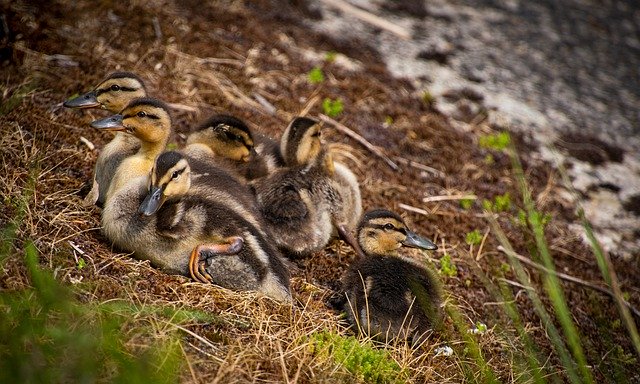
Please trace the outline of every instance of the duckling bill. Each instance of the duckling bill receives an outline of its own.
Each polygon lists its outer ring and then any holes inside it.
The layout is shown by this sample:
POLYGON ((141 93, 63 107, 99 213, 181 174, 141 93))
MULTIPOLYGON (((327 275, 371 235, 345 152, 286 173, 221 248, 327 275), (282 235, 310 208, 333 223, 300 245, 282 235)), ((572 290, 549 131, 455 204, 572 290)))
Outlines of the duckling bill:
MULTIPOLYGON (((147 96, 147 92, 143 81, 136 75, 130 72, 114 72, 109 75, 92 90, 63 103, 64 107, 81 109, 92 108, 100 108, 105 109, 115 114, 121 112, 133 99, 147 96)), ((91 205, 95 204, 101 208, 104 204, 106 195, 116 170, 125 158, 135 154, 140 146, 140 142, 133 136, 120 133, 116 133, 113 139, 106 145, 102 149, 95 164, 92 189, 85 198, 84 205, 91 205)))
POLYGON ((348 319, 360 332, 385 341, 389 341, 396 338, 409 339, 415 342, 422 340, 425 334, 439 326, 441 319, 440 307, 441 303, 441 287, 437 276, 428 268, 400 255, 399 251, 403 246, 431 250, 438 249, 434 243, 410 230, 400 216, 387 210, 374 210, 366 213, 358 225, 357 240, 363 255, 351 265, 342 280, 344 299, 342 305, 348 319))
MULTIPOLYGON (((259 218, 253 217, 251 210, 242 206, 241 201, 225 190, 216 190, 213 186, 208 194, 199 193, 191 185, 201 182, 191 170, 189 158, 175 151, 162 153, 157 159, 151 173, 147 193, 137 210, 139 215, 155 219, 155 231, 159 241, 170 248, 159 248, 152 257, 164 263, 163 250, 172 249, 170 259, 174 260, 177 254, 184 257, 176 261, 183 272, 186 267, 189 273, 196 281, 216 284, 230 289, 259 291, 270 297, 290 302, 289 274, 282 261, 281 254, 262 229, 259 218)), ((148 248, 154 246, 146 244, 148 248)))

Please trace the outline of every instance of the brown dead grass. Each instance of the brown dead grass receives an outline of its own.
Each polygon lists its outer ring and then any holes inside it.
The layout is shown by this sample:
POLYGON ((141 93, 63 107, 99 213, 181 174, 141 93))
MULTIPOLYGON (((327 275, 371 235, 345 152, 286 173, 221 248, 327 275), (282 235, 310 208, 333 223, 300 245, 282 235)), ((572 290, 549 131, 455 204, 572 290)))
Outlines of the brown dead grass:
MULTIPOLYGON (((275 13, 269 2, 200 4, 168 1, 131 3, 55 2, 37 7, 27 2, 1 2, 11 33, 8 56, 3 56, 2 104, 17 99, 17 106, 0 118, 0 162, 5 171, 0 174, 0 227, 4 227, 25 209, 9 259, 2 264, 0 290, 16 290, 30 285, 22 260, 24 240, 33 239, 41 256, 40 263, 51 269, 59 280, 73 285, 80 299, 94 301, 123 300, 138 304, 200 309, 215 315, 217 322, 182 325, 181 331, 186 364, 183 382, 340 382, 353 380, 343 368, 313 352, 309 335, 321 331, 351 334, 326 302, 338 285, 338 277, 355 255, 340 241, 298 263, 293 285, 294 305, 283 305, 249 293, 239 293, 191 282, 185 277, 165 275, 144 263, 111 249, 99 230, 99 208, 84 208, 81 204, 97 153, 82 142, 81 135, 99 148, 110 139, 88 128, 86 124, 104 112, 62 110, 60 103, 72 94, 89 89, 111 70, 133 70, 144 78, 152 94, 173 104, 177 145, 197 122, 215 111, 236 114, 258 130, 278 137, 291 117, 303 111, 318 115, 323 97, 342 98, 346 110, 339 120, 395 159, 403 159, 398 173, 349 138, 328 127, 324 139, 336 149, 338 159, 353 167, 361 183, 365 208, 385 207, 402 213, 417 231, 435 240, 441 247, 430 259, 436 267, 441 256, 449 253, 458 268, 458 276, 443 279, 449 300, 462 314, 470 326, 481 320, 490 330, 478 339, 485 358, 503 382, 519 381, 512 368, 523 352, 522 342, 507 325, 505 317, 473 271, 478 268, 490 276, 505 258, 497 252, 497 243, 490 233, 479 252, 464 243, 465 234, 477 228, 484 234, 488 227, 478 206, 462 211, 457 200, 422 202, 423 197, 474 194, 481 200, 509 191, 514 199, 518 196, 507 157, 497 152, 493 165, 483 161, 487 151, 477 148, 475 137, 492 129, 484 123, 469 127, 468 133, 453 129, 447 118, 431 111, 407 82, 391 78, 367 47, 311 33, 299 20, 309 9, 279 3, 275 13), (355 73, 336 64, 306 59, 307 50, 322 53, 330 49, 344 53, 365 69, 355 73), (306 81, 306 72, 320 64, 328 79, 315 87, 306 81), (158 38, 152 26, 155 17, 163 35, 158 38), (394 118, 389 128, 383 125, 387 116, 394 118), (77 265, 80 257, 88 264, 80 270, 77 265), (28 189, 32 177, 36 181, 32 192, 28 189), (407 165, 411 160, 428 168, 407 165), (400 203, 417 209, 400 209, 400 203)), ((570 205, 559 196, 557 179, 545 164, 525 163, 527 176, 542 208, 555 217, 549 229, 549 240, 559 269, 594 282, 601 281, 592 256, 566 226, 574 219, 570 205)), ((415 350, 405 345, 386 346, 395 360, 409 372, 409 382, 465 382, 463 365, 476 362, 460 353, 464 348, 449 318, 445 321, 445 331, 415 350), (435 356, 434 348, 447 344, 457 349, 456 357, 435 356)), ((597 319, 615 316, 615 308, 609 300, 573 285, 565 285, 576 322, 581 326, 591 360, 598 361, 611 347, 600 339, 597 319)), ((522 290, 514 285, 514 296, 532 338, 538 343, 550 371, 558 370, 547 339, 522 290)), ((618 260, 617 265, 624 289, 631 294, 631 302, 639 302, 638 266, 618 260)), ((509 215, 503 214, 500 220, 518 250, 526 254, 528 242, 509 215)), ((624 335, 611 334, 611 343, 630 347, 624 335)), ((161 337, 168 324, 157 321, 154 337, 161 337)), ((131 335, 132 348, 146 341, 131 335)), ((411 256, 423 260, 428 256, 415 251, 411 256)), ((535 282, 539 272, 531 270, 535 282)))

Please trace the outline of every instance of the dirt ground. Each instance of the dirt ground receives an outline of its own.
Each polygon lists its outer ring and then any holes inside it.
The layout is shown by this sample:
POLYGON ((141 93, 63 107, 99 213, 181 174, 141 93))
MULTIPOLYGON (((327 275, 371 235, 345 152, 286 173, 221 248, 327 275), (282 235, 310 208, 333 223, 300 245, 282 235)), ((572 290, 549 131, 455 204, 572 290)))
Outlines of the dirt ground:
MULTIPOLYGON (((132 71, 143 77, 151 94, 174 105, 174 135, 171 142, 181 146, 189 129, 215 111, 237 115, 258 131, 279 137, 290 118, 306 110, 311 117, 322 113, 322 99, 341 98, 345 111, 336 119, 381 149, 400 166, 397 170, 327 123, 323 137, 360 178, 364 208, 384 207, 404 215, 412 228, 441 246, 431 254, 408 252, 417 259, 429 258, 437 270, 442 256, 449 254, 458 269, 457 276, 442 278, 449 301, 459 308, 470 325, 483 321, 490 328, 505 318, 495 310, 495 301, 477 275, 476 264, 494 281, 494 270, 507 260, 491 232, 479 249, 465 243, 466 234, 477 229, 483 234, 490 230, 479 201, 509 192, 515 207, 498 219, 518 253, 528 256, 532 238, 517 225, 517 208, 523 206, 507 154, 479 147, 477 138, 494 130, 479 117, 464 129, 454 128, 448 117, 436 112, 406 80, 393 78, 367 43, 311 33, 303 25, 304 18, 322 18, 302 1, 201 2, 191 1, 112 2, 68 1, 35 2, 2 0, 0 4, 0 54, 2 102, 0 109, 0 158, 3 169, 0 178, 0 227, 4 227, 18 215, 17 203, 34 176, 35 186, 10 256, 1 267, 1 290, 18 290, 30 284, 23 264, 24 242, 31 238, 39 250, 41 264, 53 270, 59 280, 75 286, 81 300, 96 301, 118 299, 202 308, 222 316, 252 316, 260 310, 283 320, 275 332, 285 332, 298 310, 304 321, 344 331, 328 303, 341 273, 355 255, 345 243, 334 241, 324 250, 296 263, 293 311, 265 299, 247 300, 245 296, 191 282, 185 277, 165 275, 144 263, 111 249, 99 229, 100 209, 81 206, 99 150, 111 138, 90 128, 87 123, 106 114, 102 111, 65 110, 60 103, 71 96, 88 90, 115 69, 132 71), (424 202, 425 197, 466 195, 475 194, 479 200, 469 209, 463 209, 455 198, 424 202), (323 69, 325 81, 311 85, 306 74, 316 66, 323 69), (78 269, 76 257, 83 255, 88 267, 78 269), (338 52, 336 60, 326 60, 326 52, 338 52)), ((558 271, 601 286, 605 286, 591 251, 568 226, 576 221, 573 202, 566 198, 559 175, 546 164, 527 156, 530 140, 517 135, 516 142, 537 207, 553 218, 547 227, 547 237, 558 271)), ((562 283, 574 320, 580 329, 586 354, 596 378, 609 377, 619 355, 611 351, 619 344, 627 355, 635 353, 624 329, 607 325, 619 316, 613 300, 579 284, 562 283)), ((273 350, 252 346, 257 364, 237 363, 236 369, 222 370, 217 359, 208 359, 195 337, 185 334, 187 355, 193 359, 191 374, 182 375, 183 381, 261 382, 282 381, 283 370, 273 350)), ((221 346, 210 354, 223 358, 245 343, 257 344, 245 327, 229 325, 193 324, 187 328, 221 346)), ((518 307, 553 372, 557 364, 544 330, 521 286, 511 285, 518 307)), ((450 364, 434 358, 431 346, 423 363, 435 368, 416 368, 410 381, 461 382, 460 373, 450 364)), ((612 257, 622 287, 632 305, 640 305, 638 253, 629 262, 612 257)), ((507 347, 488 337, 482 344, 487 359, 503 381, 513 380, 504 361, 507 347)), ((328 373, 290 361, 283 375, 296 375, 299 382, 333 381, 328 373)), ((533 282, 540 282, 539 271, 528 268, 533 282)), ((638 366, 625 366, 631 378, 638 366)))

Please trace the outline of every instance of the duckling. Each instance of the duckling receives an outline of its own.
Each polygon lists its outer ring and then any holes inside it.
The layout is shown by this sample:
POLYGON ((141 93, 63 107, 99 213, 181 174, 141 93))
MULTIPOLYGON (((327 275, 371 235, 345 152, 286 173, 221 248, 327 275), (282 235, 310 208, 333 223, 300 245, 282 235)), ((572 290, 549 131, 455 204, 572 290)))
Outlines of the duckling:
MULTIPOLYGON (((214 283, 227 288, 238 290, 254 290, 279 300, 290 301, 289 274, 282 261, 280 252, 264 233, 260 219, 240 203, 234 190, 214 179, 207 179, 193 172, 189 164, 198 160, 191 159, 178 152, 170 151, 159 155, 150 176, 148 192, 139 207, 139 212, 143 217, 155 219, 155 233, 149 234, 158 238, 145 241, 137 235, 130 234, 132 226, 120 224, 123 234, 137 237, 130 240, 139 244, 135 250, 139 256, 151 260, 154 264, 167 266, 184 273, 187 265, 191 275, 195 280, 206 283, 214 283), (195 192, 193 187, 199 184, 208 184, 207 194, 195 192)), ((131 216, 130 220, 143 220, 131 216)))
MULTIPOLYGON (((128 72, 114 72, 109 75, 96 86, 94 90, 64 102, 63 105, 68 108, 100 108, 105 109, 112 113, 118 113, 133 99, 147 96, 146 88, 143 81, 135 74, 128 72)), ((101 151, 97 159, 94 172, 92 189, 84 200, 85 205, 94 205, 103 206, 108 188, 117 168, 124 158, 128 157, 137 152, 140 146, 139 142, 136 138, 117 131, 114 137, 101 151)))
POLYGON ((286 167, 275 171, 271 175, 251 182, 259 206, 277 244, 291 257, 304 256, 325 246, 333 236, 340 235, 348 242, 354 244, 348 230, 355 227, 356 219, 362 213, 360 192, 356 177, 343 165, 333 161, 330 154, 323 148, 320 139, 320 126, 317 121, 306 117, 297 117, 290 123, 282 137, 280 148, 286 167))
POLYGON ((155 158, 165 149, 171 132, 171 118, 168 106, 159 100, 151 98, 138 98, 130 102, 120 113, 91 123, 92 127, 103 130, 122 132, 127 136, 131 136, 127 140, 135 139, 139 144, 139 148, 137 152, 123 159, 116 169, 105 195, 105 206, 116 191, 124 186, 132 179, 148 175, 153 166, 155 158))
POLYGON ((414 342, 420 341, 424 334, 438 325, 440 321, 441 286, 435 274, 429 269, 399 254, 399 249, 404 246, 432 250, 438 249, 435 244, 411 231, 400 216, 387 210, 377 209, 368 212, 364 215, 357 228, 357 240, 362 256, 351 265, 342 280, 346 304, 343 300, 343 307, 349 321, 365 334, 387 341, 397 337, 413 339, 414 342))
POLYGON ((277 142, 267 136, 252 132, 244 122, 235 117, 228 115, 216 115, 211 117, 198 126, 195 131, 188 136, 185 152, 199 158, 214 156, 219 165, 235 172, 246 179, 251 180, 266 175, 275 169, 283 165, 283 161, 280 155, 277 142))

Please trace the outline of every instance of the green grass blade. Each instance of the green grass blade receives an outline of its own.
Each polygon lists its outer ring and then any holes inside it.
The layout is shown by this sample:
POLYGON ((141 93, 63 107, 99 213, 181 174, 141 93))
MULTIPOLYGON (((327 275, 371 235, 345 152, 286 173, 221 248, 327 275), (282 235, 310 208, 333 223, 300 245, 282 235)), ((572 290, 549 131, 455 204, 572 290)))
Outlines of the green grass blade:
POLYGON ((492 214, 488 214, 487 216, 493 232, 504 249, 506 254, 519 282, 524 286, 537 314, 540 318, 543 324, 553 346, 561 362, 565 368, 567 376, 570 382, 575 384, 583 382, 575 369, 575 363, 563 341, 559 331, 552 321, 552 319, 541 300, 536 291, 532 286, 530 279, 519 260, 514 256, 516 253, 510 243, 505 233, 503 232, 496 219, 492 214))
MULTIPOLYGON (((464 345, 470 356, 474 360, 478 367, 482 378, 479 380, 475 379, 472 375, 468 375, 470 380, 474 382, 489 383, 499 383, 491 367, 487 363, 482 355, 482 351, 474 337, 469 331, 468 327, 457 307, 451 303, 448 303, 445 308, 448 315, 452 320, 458 333, 458 336, 464 340, 464 345)), ((465 370, 469 372, 475 372, 475 370, 467 369, 465 370)), ((462 363, 466 365, 466 364, 462 359, 462 363)))
POLYGON ((481 268, 474 261, 467 264, 471 267, 473 274, 479 278, 487 290, 494 298, 498 302, 503 303, 503 309, 511 321, 517 333, 517 337, 523 341, 526 355, 524 357, 527 363, 522 363, 522 357, 518 356, 521 366, 516 374, 525 374, 524 382, 533 382, 537 384, 543 384, 549 381, 543 377, 544 368, 540 365, 539 352, 535 345, 525 330, 512 293, 504 283, 499 283, 497 288, 496 284, 492 283, 481 268), (528 365, 530 371, 525 371, 524 365, 528 365))
MULTIPOLYGON (((572 319, 559 279, 554 273, 544 273, 544 286, 556 313, 556 317, 560 323, 564 334, 567 339, 569 347, 578 365, 579 370, 583 379, 588 383, 594 382, 592 376, 587 366, 587 361, 580 340, 580 334, 572 319)), ((536 243, 537 250, 545 266, 551 271, 555 271, 555 266, 548 248, 544 233, 544 228, 540 213, 535 210, 535 205, 531 196, 531 192, 527 184, 524 174, 522 165, 516 153, 515 149, 512 145, 509 150, 511 158, 512 164, 522 195, 530 226, 533 232, 536 243)))
POLYGON ((608 254, 604 250, 594 234, 593 229, 590 223, 587 219, 583 208, 571 181, 570 181, 566 170, 561 163, 557 163, 561 176, 566 187, 571 191, 574 196, 575 203, 578 208, 577 213, 595 256, 597 264, 606 283, 610 286, 619 311, 625 326, 630 336, 637 355, 640 357, 640 337, 634 320, 631 314, 621 291, 616 273, 608 254))

